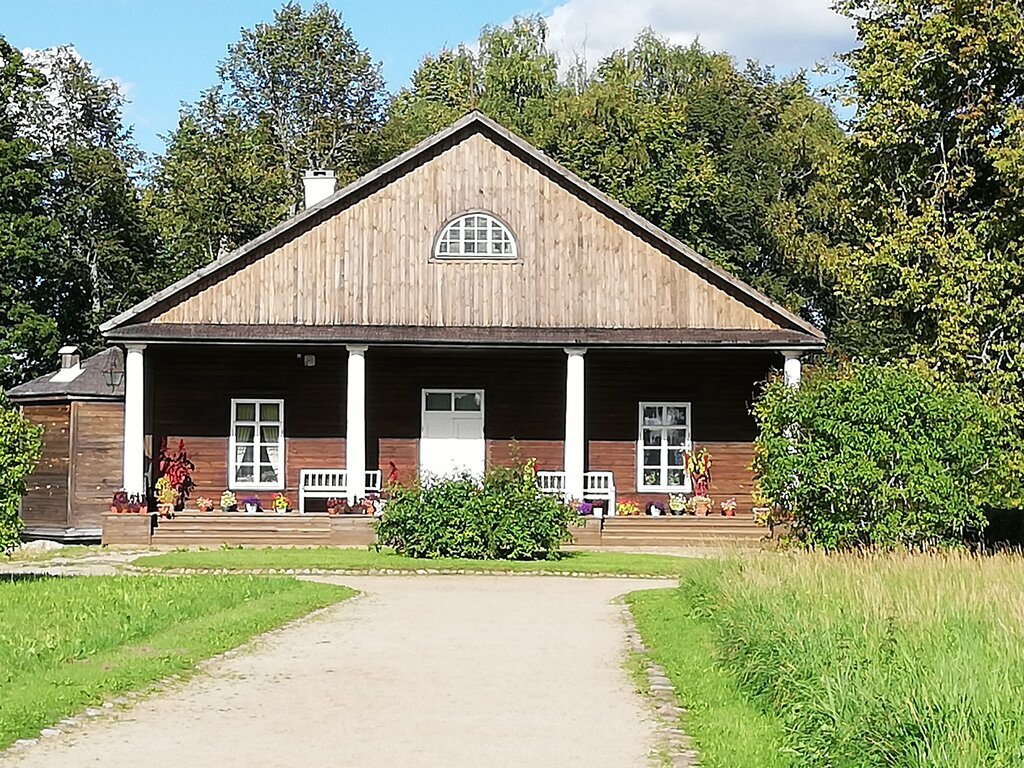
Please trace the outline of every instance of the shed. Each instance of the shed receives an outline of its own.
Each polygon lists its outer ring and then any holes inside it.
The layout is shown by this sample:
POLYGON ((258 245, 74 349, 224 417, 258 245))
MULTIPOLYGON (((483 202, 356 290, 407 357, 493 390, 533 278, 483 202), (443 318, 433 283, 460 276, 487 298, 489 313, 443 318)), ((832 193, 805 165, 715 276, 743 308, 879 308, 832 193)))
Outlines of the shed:
POLYGON ((27 491, 22 501, 22 515, 25 525, 25 539, 47 538, 67 542, 99 541, 101 533, 101 513, 109 508, 112 492, 121 487, 124 402, 123 352, 113 347, 82 361, 77 347, 67 346, 60 350, 61 366, 58 370, 9 390, 8 396, 32 423, 43 427, 42 454, 36 469, 26 480, 27 491))

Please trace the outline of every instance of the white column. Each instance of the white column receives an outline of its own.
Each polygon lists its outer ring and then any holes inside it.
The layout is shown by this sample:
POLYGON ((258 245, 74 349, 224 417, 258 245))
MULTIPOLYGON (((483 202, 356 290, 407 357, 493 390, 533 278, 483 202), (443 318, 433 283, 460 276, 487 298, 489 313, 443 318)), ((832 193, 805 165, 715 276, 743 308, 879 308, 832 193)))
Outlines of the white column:
POLYGON ((582 499, 584 490, 585 440, 585 348, 565 348, 567 356, 564 456, 565 486, 567 499, 582 499))
POLYGON ((346 467, 348 474, 348 501, 353 502, 364 497, 366 493, 365 481, 366 463, 365 396, 365 358, 366 346, 348 345, 346 431, 346 467))
POLYGON ((132 344, 126 346, 125 357, 125 393, 124 416, 123 465, 123 488, 130 495, 136 494, 141 495, 147 491, 147 483, 144 474, 145 447, 144 424, 144 344, 132 344))
POLYGON ((800 386, 802 374, 802 364, 801 362, 802 352, 798 351, 791 351, 787 350, 782 353, 784 357, 784 381, 786 385, 793 388, 797 388, 800 386))

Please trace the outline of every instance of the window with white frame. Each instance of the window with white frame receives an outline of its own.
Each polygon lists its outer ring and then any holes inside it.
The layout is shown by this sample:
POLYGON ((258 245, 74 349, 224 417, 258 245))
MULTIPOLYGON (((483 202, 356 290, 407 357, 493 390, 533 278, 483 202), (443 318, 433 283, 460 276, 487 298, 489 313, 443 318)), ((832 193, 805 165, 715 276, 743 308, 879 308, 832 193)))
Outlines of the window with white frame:
POLYGON ((691 446, 690 420, 691 408, 690 403, 640 402, 639 407, 639 434, 637 446, 638 490, 667 492, 678 491, 689 492, 691 484, 685 468, 685 457, 691 446))
POLYGON ((232 488, 247 489, 279 489, 284 487, 284 440, 283 419, 284 401, 280 399, 231 399, 231 435, 229 451, 230 484, 232 488))
POLYGON ((444 259, 464 259, 468 258, 505 259, 511 260, 517 258, 517 249, 514 237, 506 225, 493 216, 477 212, 460 216, 449 222, 438 236, 434 250, 434 257, 444 259))

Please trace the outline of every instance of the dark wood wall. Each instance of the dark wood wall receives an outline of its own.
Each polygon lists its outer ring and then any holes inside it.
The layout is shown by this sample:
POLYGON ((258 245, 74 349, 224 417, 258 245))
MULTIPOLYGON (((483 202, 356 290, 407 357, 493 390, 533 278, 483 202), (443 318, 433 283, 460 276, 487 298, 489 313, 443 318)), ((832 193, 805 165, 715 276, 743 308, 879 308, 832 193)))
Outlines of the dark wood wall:
POLYGON ((70 525, 79 528, 98 528, 101 524, 101 514, 109 509, 113 493, 122 487, 123 460, 123 430, 124 408, 122 403, 80 401, 72 404, 71 458, 71 504, 70 525))
POLYGON ((67 403, 58 405, 23 405, 23 413, 32 423, 43 428, 41 457, 34 471, 26 480, 26 493, 22 501, 22 518, 27 526, 66 528, 69 522, 69 506, 68 502, 69 482, 71 419, 71 405, 67 403))

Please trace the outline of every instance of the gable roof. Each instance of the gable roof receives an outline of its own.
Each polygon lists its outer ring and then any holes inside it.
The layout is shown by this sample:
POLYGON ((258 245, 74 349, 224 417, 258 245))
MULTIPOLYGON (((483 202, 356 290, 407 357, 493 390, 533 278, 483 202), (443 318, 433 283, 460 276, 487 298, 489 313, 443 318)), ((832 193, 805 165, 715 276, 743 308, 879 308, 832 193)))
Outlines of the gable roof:
POLYGON ((691 248, 608 196, 521 138, 481 113, 474 111, 317 204, 303 211, 246 244, 199 269, 101 325, 100 330, 110 338, 120 338, 129 325, 146 323, 162 310, 189 296, 197 284, 207 279, 219 279, 245 266, 257 250, 284 241, 296 231, 341 210, 347 205, 370 194, 429 158, 441 148, 476 133, 482 133, 532 166, 549 174, 589 204, 644 239, 653 242, 671 258, 726 293, 740 300, 784 330, 806 336, 806 341, 819 346, 824 343, 824 334, 818 329, 699 254, 691 248))
POLYGON ((36 401, 102 400, 119 401, 124 399, 123 381, 112 390, 106 383, 103 372, 113 363, 115 369, 124 370, 123 353, 119 348, 111 347, 80 362, 82 372, 71 380, 62 381, 55 378, 60 371, 52 372, 10 389, 7 394, 13 402, 20 403, 36 401))

